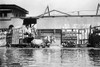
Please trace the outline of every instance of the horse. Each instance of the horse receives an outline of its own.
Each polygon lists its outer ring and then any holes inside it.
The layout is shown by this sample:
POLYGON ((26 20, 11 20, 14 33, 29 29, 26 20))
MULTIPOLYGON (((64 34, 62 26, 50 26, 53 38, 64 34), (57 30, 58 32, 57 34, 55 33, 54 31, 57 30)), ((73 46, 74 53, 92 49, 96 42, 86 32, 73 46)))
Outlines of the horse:
POLYGON ((34 45, 32 46, 39 47, 47 47, 45 46, 49 47, 51 43, 50 36, 46 36, 46 37, 38 39, 34 39, 30 42, 34 45))

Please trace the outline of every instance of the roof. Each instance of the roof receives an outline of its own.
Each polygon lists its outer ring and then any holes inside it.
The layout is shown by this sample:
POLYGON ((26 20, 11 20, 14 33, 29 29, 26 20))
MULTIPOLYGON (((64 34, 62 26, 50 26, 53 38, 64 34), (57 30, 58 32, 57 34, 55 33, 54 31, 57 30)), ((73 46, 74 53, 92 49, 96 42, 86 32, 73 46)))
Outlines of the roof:
POLYGON ((16 9, 21 11, 25 13, 26 14, 28 14, 28 11, 21 7, 14 4, 0 4, 0 9, 16 9))
POLYGON ((50 14, 51 17, 52 16, 54 15, 51 15, 51 13, 52 13, 56 12, 57 14, 57 16, 61 16, 63 15, 70 16, 70 14, 60 11, 56 10, 50 10, 52 11, 45 12, 45 13, 38 16, 39 17, 45 17, 46 14, 50 14), (61 15, 59 15, 59 14, 60 14, 61 15))
POLYGON ((62 16, 41 16, 37 18, 49 18, 62 17, 100 17, 100 15, 68 15, 70 16, 64 15, 60 15, 62 16))
POLYGON ((46 8, 44 13, 40 15, 36 16, 39 18, 48 17, 54 17, 52 18, 57 17, 100 17, 100 14, 98 14, 98 11, 100 13, 99 8, 100 6, 100 4, 98 4, 97 10, 82 10, 78 11, 66 12, 68 13, 57 10, 51 10, 50 12, 49 7, 48 5, 47 8, 46 8))

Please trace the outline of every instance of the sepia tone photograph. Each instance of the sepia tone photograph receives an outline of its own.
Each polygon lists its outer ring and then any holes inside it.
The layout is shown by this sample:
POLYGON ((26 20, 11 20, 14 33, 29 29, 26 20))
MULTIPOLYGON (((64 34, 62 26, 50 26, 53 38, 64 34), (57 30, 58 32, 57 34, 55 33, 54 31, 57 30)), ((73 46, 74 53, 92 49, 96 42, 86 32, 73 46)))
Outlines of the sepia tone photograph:
POLYGON ((0 67, 100 67, 100 19, 100 0, 0 0, 0 67))

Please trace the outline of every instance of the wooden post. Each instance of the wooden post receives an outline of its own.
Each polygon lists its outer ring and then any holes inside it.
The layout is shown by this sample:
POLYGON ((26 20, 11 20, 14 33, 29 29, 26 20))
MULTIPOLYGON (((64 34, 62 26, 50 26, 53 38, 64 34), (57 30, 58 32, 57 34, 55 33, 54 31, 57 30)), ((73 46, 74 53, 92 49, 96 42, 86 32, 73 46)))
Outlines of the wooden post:
POLYGON ((62 28, 60 33, 61 37, 61 46, 62 44, 62 28))

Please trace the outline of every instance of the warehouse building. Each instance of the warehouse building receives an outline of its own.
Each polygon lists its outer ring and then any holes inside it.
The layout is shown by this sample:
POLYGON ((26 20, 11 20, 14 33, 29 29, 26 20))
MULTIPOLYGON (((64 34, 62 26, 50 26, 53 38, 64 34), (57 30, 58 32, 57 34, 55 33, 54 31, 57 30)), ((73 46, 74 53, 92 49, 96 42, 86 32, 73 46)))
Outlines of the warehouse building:
MULTIPOLYGON (((66 37, 70 39, 71 36, 72 37, 76 36, 76 43, 78 44, 87 43, 87 41, 89 33, 90 29, 89 31, 90 26, 96 26, 100 25, 100 15, 72 15, 65 13, 55 10, 54 10, 47 12, 43 14, 39 15, 39 19, 37 19, 37 28, 39 33, 43 36, 48 35, 52 36, 56 36, 56 37, 60 38, 63 36, 61 35, 64 30, 66 33, 66 37), (50 14, 54 11, 58 12, 62 14, 64 15, 52 15, 50 14), (70 37, 69 36, 70 34, 70 37)), ((75 38, 74 39, 75 41, 75 38)))

